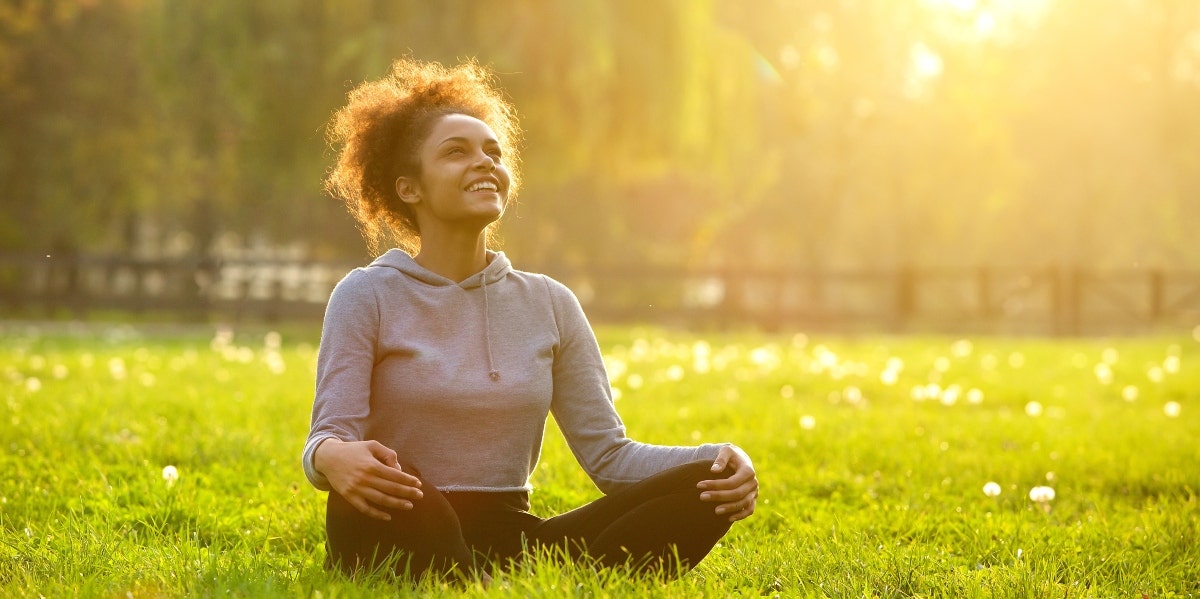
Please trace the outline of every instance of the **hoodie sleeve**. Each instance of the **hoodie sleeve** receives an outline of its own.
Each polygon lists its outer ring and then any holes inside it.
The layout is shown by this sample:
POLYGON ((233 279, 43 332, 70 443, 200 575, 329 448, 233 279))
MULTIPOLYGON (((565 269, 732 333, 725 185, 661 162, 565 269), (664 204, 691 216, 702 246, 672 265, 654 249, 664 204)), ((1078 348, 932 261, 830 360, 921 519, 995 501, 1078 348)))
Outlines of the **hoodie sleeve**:
POLYGON ((335 437, 344 441, 362 441, 370 409, 371 381, 379 330, 379 306, 371 283, 365 270, 351 271, 335 288, 326 307, 317 362, 316 385, 310 432, 304 448, 302 461, 306 477, 317 489, 330 490, 329 480, 316 470, 313 459, 316 449, 324 440, 335 437))
POLYGON ((633 484, 664 470, 690 461, 716 459, 720 444, 706 444, 695 446, 668 446, 640 443, 628 438, 624 425, 615 409, 610 385, 596 338, 576 297, 564 286, 551 279, 547 279, 559 337, 553 364, 553 394, 551 411, 576 459, 600 490, 607 494, 633 484))

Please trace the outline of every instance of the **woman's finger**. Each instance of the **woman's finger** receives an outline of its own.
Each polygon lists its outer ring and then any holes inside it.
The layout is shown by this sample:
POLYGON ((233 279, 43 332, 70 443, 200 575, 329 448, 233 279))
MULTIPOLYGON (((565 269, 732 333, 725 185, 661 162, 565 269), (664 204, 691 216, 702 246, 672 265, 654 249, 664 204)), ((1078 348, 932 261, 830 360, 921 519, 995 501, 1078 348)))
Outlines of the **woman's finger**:
POLYGON ((386 521, 391 521, 391 516, 387 513, 377 508, 372 505, 361 496, 356 495, 354 496, 345 497, 349 503, 366 516, 376 519, 386 521))
POLYGON ((381 463, 377 463, 369 469, 369 473, 375 477, 392 485, 401 486, 409 488, 419 489, 422 485, 421 480, 413 475, 402 471, 397 468, 392 468, 381 463))
POLYGON ((728 521, 733 522, 747 518, 754 513, 756 505, 756 500, 750 500, 746 506, 730 516, 728 521))
POLYGON ((757 482, 756 475, 752 468, 743 468, 737 470, 727 478, 721 478, 702 481, 696 486, 703 490, 714 490, 719 491, 735 489, 746 485, 757 486, 757 482))
POLYGON ((725 490, 707 490, 701 493, 701 501, 717 502, 728 504, 741 501, 745 498, 757 494, 757 486, 756 481, 752 481, 733 489, 725 490))
POLYGON ((414 503, 403 496, 375 489, 368 489, 363 492, 364 498, 374 505, 393 509, 404 510, 412 509, 414 503))
POLYGON ((374 489, 387 496, 403 500, 414 501, 423 498, 423 494, 420 489, 410 485, 401 484, 388 480, 380 480, 371 485, 374 489))
POLYGON ((752 514, 756 506, 757 498, 757 493, 755 492, 735 501, 723 504, 719 506, 715 509, 715 513, 719 515, 730 515, 730 521, 734 521, 742 519, 752 514))

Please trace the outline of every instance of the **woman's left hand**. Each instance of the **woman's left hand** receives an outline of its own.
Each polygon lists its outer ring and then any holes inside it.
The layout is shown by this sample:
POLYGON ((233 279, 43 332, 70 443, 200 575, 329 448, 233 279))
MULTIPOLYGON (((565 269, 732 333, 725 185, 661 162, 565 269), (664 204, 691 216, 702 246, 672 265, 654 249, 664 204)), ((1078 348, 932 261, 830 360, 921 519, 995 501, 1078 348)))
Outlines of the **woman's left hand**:
POLYGON ((714 473, 720 473, 731 467, 733 471, 729 477, 704 480, 697 485, 702 491, 700 500, 719 503, 714 511, 719 515, 729 515, 730 523, 747 518, 755 512, 759 486, 751 459, 743 450, 733 445, 723 445, 711 468, 714 473))

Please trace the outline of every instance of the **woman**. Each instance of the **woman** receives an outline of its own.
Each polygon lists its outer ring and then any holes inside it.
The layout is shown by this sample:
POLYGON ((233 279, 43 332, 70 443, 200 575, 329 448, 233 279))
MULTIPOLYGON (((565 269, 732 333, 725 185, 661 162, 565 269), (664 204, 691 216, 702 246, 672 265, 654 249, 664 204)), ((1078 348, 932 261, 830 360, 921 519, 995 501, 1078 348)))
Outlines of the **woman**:
POLYGON ((514 270, 503 253, 487 249, 489 234, 519 186, 516 117, 487 70, 472 61, 453 68, 401 59, 384 79, 359 85, 330 123, 330 138, 339 149, 338 161, 325 183, 357 219, 373 251, 385 240, 398 243, 365 268, 353 270, 335 288, 328 303, 320 347, 312 425, 302 458, 306 475, 317 488, 328 491, 327 524, 329 563, 349 572, 388 564, 401 574, 486 572, 489 564, 505 564, 540 546, 606 566, 627 564, 641 571, 676 575, 699 562, 732 525, 754 513, 758 484, 750 458, 734 445, 658 446, 630 441, 616 412, 596 339, 575 297, 562 285, 546 276, 514 270), (530 513, 528 480, 538 460, 546 417, 552 412, 578 462, 606 496, 570 512, 544 519, 530 513))

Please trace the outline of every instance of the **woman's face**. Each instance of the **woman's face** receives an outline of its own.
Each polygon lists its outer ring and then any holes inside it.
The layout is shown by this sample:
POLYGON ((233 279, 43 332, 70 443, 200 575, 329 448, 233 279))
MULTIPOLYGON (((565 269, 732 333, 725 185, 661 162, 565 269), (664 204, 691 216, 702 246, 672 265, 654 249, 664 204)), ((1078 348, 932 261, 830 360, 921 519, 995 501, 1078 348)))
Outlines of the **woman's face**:
POLYGON ((482 229, 499 218, 506 206, 510 183, 510 175, 502 159, 502 148, 491 128, 479 119, 461 114, 451 114, 439 118, 418 150, 422 173, 418 178, 402 177, 397 181, 397 191, 404 201, 413 203, 422 231, 436 224, 482 229))

